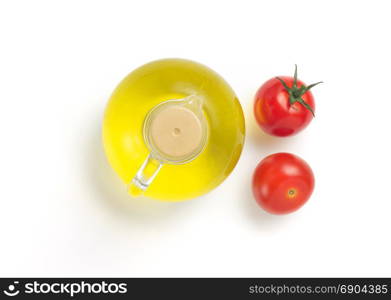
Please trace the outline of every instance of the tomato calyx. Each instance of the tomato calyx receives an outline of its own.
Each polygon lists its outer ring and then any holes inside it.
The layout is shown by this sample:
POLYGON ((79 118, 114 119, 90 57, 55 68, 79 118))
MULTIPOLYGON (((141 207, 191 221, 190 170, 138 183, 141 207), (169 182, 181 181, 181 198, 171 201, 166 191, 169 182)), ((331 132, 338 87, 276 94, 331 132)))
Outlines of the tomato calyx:
POLYGON ((315 86, 321 83, 323 83, 322 81, 306 86, 304 84, 299 88, 297 85, 297 65, 295 65, 294 79, 292 87, 288 87, 288 86, 285 82, 285 81, 278 77, 275 78, 280 81, 289 95, 289 101, 290 105, 292 105, 297 102, 304 106, 307 109, 311 112, 313 116, 315 116, 312 108, 307 102, 306 103, 302 97, 305 93, 315 86))

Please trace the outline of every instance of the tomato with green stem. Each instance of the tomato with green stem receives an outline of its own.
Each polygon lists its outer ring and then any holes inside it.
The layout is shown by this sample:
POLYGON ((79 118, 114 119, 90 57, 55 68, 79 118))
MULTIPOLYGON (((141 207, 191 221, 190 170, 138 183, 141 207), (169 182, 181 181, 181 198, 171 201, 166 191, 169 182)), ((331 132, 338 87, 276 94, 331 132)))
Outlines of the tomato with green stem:
POLYGON ((293 77, 284 76, 272 78, 263 84, 256 93, 254 106, 254 110, 256 121, 265 132, 272 135, 281 137, 290 136, 296 134, 305 128, 310 123, 314 116, 315 110, 315 101, 310 89, 322 82, 313 83, 307 86, 297 78, 297 66, 295 66, 295 71, 293 77))

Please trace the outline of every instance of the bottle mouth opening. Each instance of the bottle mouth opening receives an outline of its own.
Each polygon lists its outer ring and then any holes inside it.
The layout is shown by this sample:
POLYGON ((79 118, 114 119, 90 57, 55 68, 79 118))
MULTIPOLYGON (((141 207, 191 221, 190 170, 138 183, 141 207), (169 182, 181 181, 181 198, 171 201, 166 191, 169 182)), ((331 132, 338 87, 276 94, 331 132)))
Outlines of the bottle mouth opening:
POLYGON ((143 132, 145 142, 150 151, 152 156, 164 163, 175 164, 182 164, 187 163, 195 159, 202 152, 205 147, 208 136, 208 129, 207 122, 202 107, 203 102, 201 97, 196 95, 191 95, 181 99, 174 99, 168 100, 152 108, 144 121, 143 132))

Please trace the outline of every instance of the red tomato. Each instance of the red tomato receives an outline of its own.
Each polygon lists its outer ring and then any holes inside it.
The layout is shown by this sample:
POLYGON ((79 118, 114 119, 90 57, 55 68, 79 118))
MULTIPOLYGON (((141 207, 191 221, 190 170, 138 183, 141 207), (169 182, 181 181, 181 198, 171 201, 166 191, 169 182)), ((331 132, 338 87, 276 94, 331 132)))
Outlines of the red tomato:
POLYGON ((258 204, 267 211, 274 214, 285 214, 290 213, 298 209, 307 202, 313 191, 314 187, 314 176, 312 170, 306 162, 297 156, 289 153, 277 153, 268 156, 259 163, 254 173, 252 185, 253 193, 258 204))
POLYGON ((256 120, 262 129, 267 133, 272 135, 281 137, 294 135, 305 128, 313 118, 315 108, 315 104, 313 96, 309 89, 322 82, 305 86, 303 82, 297 79, 297 68, 296 66, 294 77, 278 77, 271 79, 263 84, 257 92, 255 97, 254 110, 256 120))

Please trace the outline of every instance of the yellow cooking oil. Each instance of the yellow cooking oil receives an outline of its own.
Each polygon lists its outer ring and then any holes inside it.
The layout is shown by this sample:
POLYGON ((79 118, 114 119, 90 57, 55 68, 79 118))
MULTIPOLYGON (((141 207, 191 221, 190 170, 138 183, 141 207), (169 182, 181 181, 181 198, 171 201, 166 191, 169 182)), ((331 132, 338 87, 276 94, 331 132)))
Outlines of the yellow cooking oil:
POLYGON ((155 107, 165 101, 184 98, 190 95, 197 95, 203 99, 202 109, 207 121, 207 139, 205 147, 199 155, 191 161, 183 164, 164 164, 149 187, 144 191, 143 195, 154 199, 166 201, 178 201, 190 199, 204 194, 216 187, 228 176, 235 166, 240 156, 243 147, 245 134, 244 118, 241 106, 233 90, 217 73, 205 66, 193 61, 182 59, 162 59, 139 67, 122 80, 112 94, 105 111, 103 123, 103 144, 109 163, 125 184, 129 184, 148 156, 149 152, 143 134, 144 121, 149 112, 155 107))

